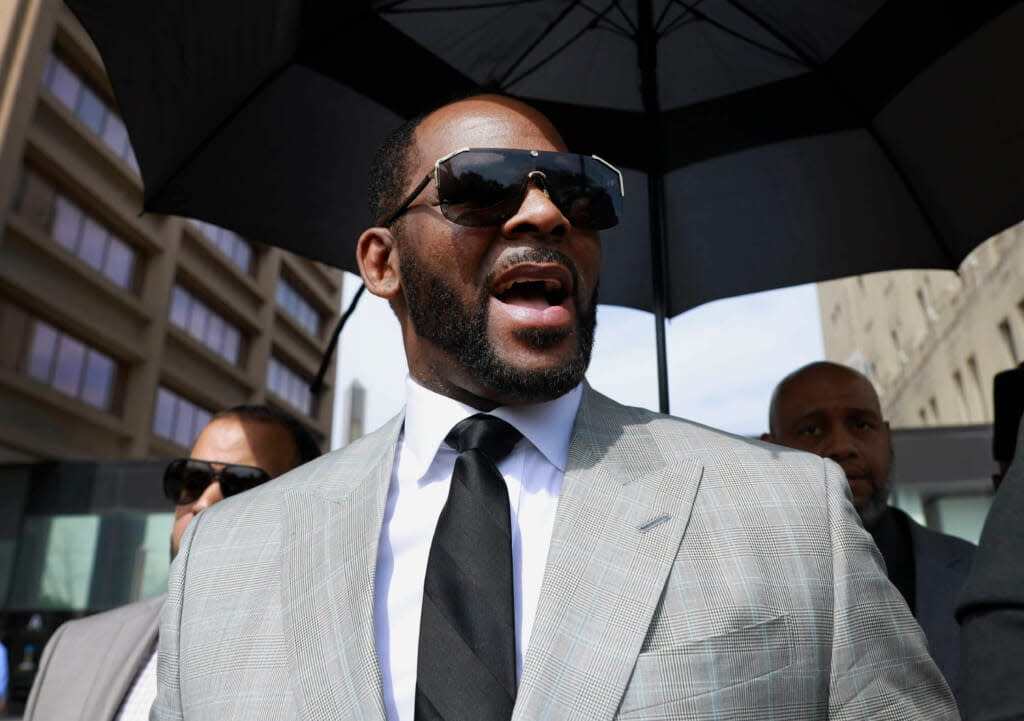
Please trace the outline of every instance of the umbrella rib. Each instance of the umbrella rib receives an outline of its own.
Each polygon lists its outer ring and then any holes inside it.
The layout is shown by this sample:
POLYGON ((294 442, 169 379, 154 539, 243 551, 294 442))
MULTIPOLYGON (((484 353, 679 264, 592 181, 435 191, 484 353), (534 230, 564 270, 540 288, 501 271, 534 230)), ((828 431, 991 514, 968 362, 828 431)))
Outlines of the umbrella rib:
POLYGON ((788 48, 800 58, 809 67, 815 68, 820 65, 798 46, 781 32, 771 25, 765 20, 751 11, 736 0, 726 0, 727 3, 732 6, 765 30, 788 48))
POLYGON ((563 52, 584 33, 593 28, 597 27, 601 20, 607 19, 606 16, 613 6, 618 6, 617 2, 610 5, 604 10, 599 13, 582 2, 576 2, 566 8, 548 27, 546 31, 539 36, 537 40, 526 49, 521 56, 512 63, 500 81, 507 87, 511 87, 516 83, 532 74, 535 70, 544 65, 557 55, 563 52), (512 72, 524 61, 529 54, 575 7, 582 7, 596 16, 578 33, 567 39, 564 43, 530 66, 522 68, 518 75, 513 76, 512 72))
POLYGON ((753 46, 769 54, 792 62, 803 63, 803 58, 789 55, 747 36, 740 32, 709 16, 705 13, 697 9, 696 5, 689 3, 684 0, 673 0, 673 2, 687 9, 696 16, 725 33, 753 46))

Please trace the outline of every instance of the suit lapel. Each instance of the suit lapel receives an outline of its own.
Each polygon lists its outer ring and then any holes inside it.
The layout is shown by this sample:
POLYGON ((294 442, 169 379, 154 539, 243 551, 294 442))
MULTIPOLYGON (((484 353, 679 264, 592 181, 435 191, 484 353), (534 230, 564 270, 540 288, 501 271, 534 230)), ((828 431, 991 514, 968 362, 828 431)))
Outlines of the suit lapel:
POLYGON ((667 465, 646 425, 620 406, 586 388, 577 418, 541 593, 513 718, 519 720, 567 716, 572 709, 589 719, 612 718, 624 692, 685 530, 704 466, 695 458, 667 465))
POLYGON ((137 675, 148 661, 157 641, 160 609, 166 596, 160 596, 138 605, 138 612, 124 619, 124 623, 116 630, 117 640, 110 648, 104 661, 109 670, 107 679, 97 684, 87 703, 95 703, 96 707, 85 712, 83 716, 103 721, 114 721, 122 705, 126 700, 137 675))
POLYGON ((288 648, 294 688, 302 719, 346 718, 385 719, 380 668, 374 640, 374 576, 379 538, 401 417, 397 418, 356 448, 340 455, 334 465, 326 469, 322 492, 285 496, 283 509, 282 584, 283 630, 288 648))

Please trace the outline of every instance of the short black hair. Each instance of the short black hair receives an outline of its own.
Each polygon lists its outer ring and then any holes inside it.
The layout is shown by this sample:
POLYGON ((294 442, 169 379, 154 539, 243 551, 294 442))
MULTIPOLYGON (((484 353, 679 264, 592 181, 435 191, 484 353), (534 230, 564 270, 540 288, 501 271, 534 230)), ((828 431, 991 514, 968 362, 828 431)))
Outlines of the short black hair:
POLYGON ((242 421, 261 423, 277 424, 286 430, 292 438, 296 450, 295 466, 301 465, 321 455, 322 451, 319 444, 307 425, 295 416, 280 409, 268 405, 254 404, 242 404, 221 411, 215 414, 210 421, 225 418, 236 418, 242 421))

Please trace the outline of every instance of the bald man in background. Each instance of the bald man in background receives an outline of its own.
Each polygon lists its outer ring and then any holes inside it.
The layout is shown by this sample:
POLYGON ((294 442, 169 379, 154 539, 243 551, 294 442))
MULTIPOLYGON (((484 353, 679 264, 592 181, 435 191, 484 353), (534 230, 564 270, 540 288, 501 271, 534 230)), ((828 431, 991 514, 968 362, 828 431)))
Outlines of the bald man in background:
MULTIPOLYGON (((165 594, 60 625, 47 644, 27 703, 24 721, 147 721, 156 690, 158 616, 166 598, 165 594)), ((306 427, 293 416, 268 406, 242 405, 217 413, 199 435, 187 459, 178 459, 169 463, 164 478, 165 493, 176 502, 170 545, 172 559, 177 555, 179 544, 187 526, 197 514, 234 493, 238 493, 273 478, 320 455, 320 448, 306 427)))
POLYGON ((930 530, 888 503, 891 487, 890 473, 893 459, 891 429, 883 417, 877 392, 868 377, 849 367, 830 362, 814 362, 792 372, 778 384, 772 396, 769 414, 769 430, 761 439, 835 460, 846 473, 856 511, 882 554, 890 581, 899 589, 928 639, 931 653, 959 702, 960 680, 960 651, 959 628, 954 616, 955 602, 969 571, 976 546, 960 538, 930 530))

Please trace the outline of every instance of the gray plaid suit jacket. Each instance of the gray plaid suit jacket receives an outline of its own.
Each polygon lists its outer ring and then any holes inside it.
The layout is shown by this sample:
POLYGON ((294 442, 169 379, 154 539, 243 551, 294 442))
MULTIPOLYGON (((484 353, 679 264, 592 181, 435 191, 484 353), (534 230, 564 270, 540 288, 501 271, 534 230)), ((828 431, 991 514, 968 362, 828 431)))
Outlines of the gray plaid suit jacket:
MULTIPOLYGON (((959 719, 950 691, 928 653, 923 634, 886 574, 874 543, 858 522, 840 466, 816 456, 734 436, 683 420, 621 405, 586 387, 576 420, 541 595, 515 707, 514 721, 632 719, 893 719, 959 719)), ((372 598, 377 549, 401 414, 371 435, 203 512, 190 525, 173 568, 160 630, 159 693, 151 718, 160 721, 384 719, 380 669, 375 648, 372 598)))

